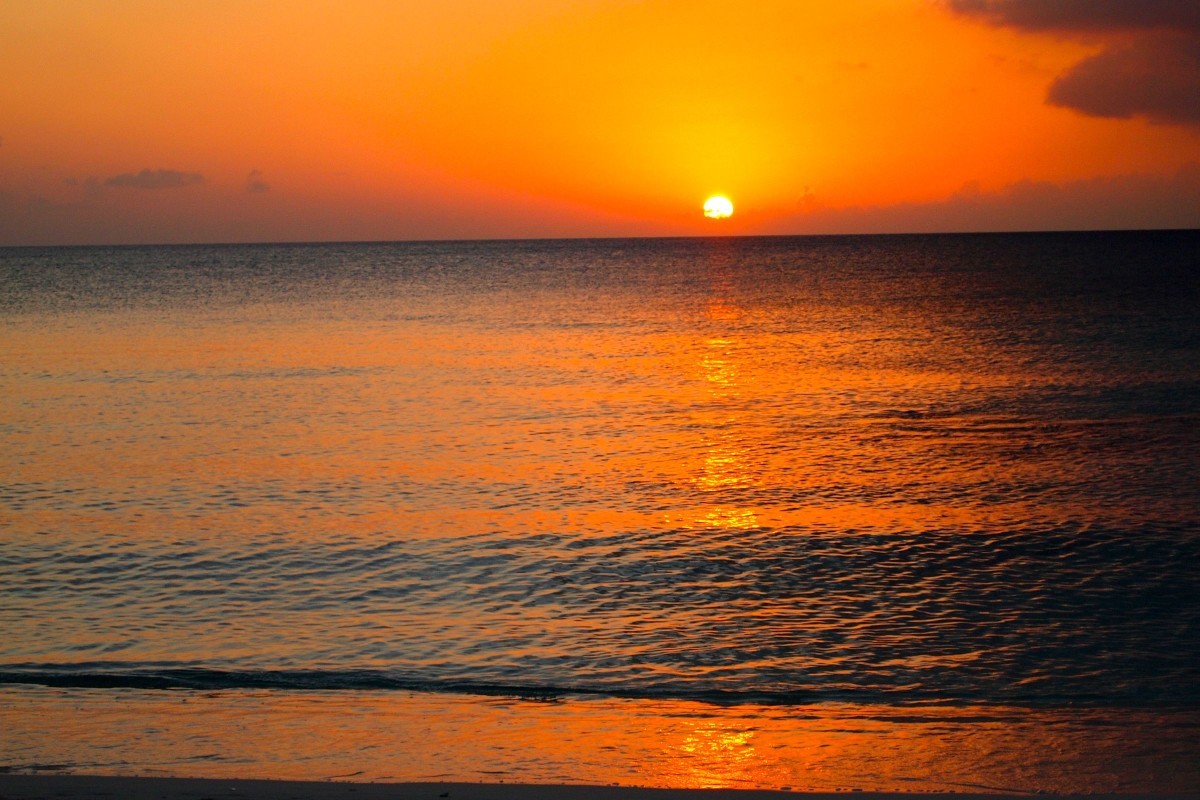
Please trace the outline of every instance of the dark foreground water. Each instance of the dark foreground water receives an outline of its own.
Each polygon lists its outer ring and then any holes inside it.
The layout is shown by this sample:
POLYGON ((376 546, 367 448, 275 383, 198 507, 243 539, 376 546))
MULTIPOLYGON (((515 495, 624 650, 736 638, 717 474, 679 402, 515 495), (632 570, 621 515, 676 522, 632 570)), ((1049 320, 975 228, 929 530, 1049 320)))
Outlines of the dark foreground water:
MULTIPOLYGON (((661 720, 634 736, 620 719, 694 713, 797 752, 821 737, 800 720, 894 744, 896 761, 995 726, 990 763, 1026 762, 1058 725, 1089 747, 1070 790, 1179 789, 1194 778, 1200 710, 1200 240, 1198 232, 948 236, 644 240, 0 250, 0 680, 10 722, 9 767, 144 767, 129 752, 107 766, 67 721, 72 702, 92 721, 120 697, 135 728, 181 695, 161 689, 217 690, 203 719, 228 721, 263 698, 296 752, 313 720, 352 697, 363 708, 421 707, 420 720, 462 713, 474 722, 433 724, 420 742, 459 730, 459 751, 513 726, 494 716, 512 697, 553 701, 557 722, 530 726, 521 753, 556 742, 554 767, 493 753, 511 779, 631 779, 587 761, 606 746, 643 765, 655 759, 612 742, 665 740, 661 720), (560 728, 602 718, 625 731, 572 750, 560 728), (907 720, 903 734, 841 723, 843 718, 907 720)), ((174 773, 269 763, 220 755, 191 763, 176 743, 155 761, 174 773)), ((847 771, 822 784, 794 757, 786 774, 736 779, 743 785, 843 786, 847 771)), ((1047 788, 1048 777, 989 775, 1009 788, 1047 788)), ((396 741, 357 733, 374 753, 396 741)), ((668 769, 655 783, 689 785, 668 769)))

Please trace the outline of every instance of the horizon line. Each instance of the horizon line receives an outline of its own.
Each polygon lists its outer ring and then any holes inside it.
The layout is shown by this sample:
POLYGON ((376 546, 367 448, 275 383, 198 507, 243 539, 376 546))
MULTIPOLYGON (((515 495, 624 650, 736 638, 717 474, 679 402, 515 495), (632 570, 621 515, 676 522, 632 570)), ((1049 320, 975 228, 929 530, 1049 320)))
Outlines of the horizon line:
POLYGON ((551 242, 696 240, 751 239, 900 237, 1031 235, 1146 233, 1179 233, 1200 232, 1198 228, 1099 228, 962 230, 818 233, 689 235, 569 236, 536 236, 388 239, 346 239, 211 241, 28 244, 0 244, 0 250, 31 249, 174 247, 246 247, 348 245, 370 245, 551 242))

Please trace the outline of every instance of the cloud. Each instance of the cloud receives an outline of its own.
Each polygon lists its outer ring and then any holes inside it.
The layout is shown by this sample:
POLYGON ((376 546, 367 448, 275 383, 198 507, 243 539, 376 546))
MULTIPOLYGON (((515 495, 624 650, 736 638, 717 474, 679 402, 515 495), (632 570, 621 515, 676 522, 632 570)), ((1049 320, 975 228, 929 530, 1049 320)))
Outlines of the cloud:
POLYGON ((992 24, 1009 26, 1032 31, 1090 32, 1113 32, 1161 29, 1184 30, 1200 30, 1200 5, 1185 0, 1033 0, 949 0, 948 6, 957 13, 980 17, 992 24))
POLYGON ((204 178, 200 173, 161 169, 155 170, 143 169, 137 173, 124 173, 108 178, 104 182, 106 186, 141 189, 160 189, 184 187, 204 183, 204 178))
POLYGON ((270 187, 263 179, 263 173, 257 169, 252 169, 247 176, 245 187, 246 191, 252 193, 259 193, 269 191, 270 187))
POLYGON ((798 213, 784 221, 786 228, 774 232, 816 233, 1059 230, 1200 228, 1200 164, 1193 162, 1172 175, 1130 175, 1103 177, 1058 184, 1048 182, 1020 181, 993 192, 981 191, 977 185, 970 185, 940 201, 882 206, 829 208, 809 193, 797 202, 798 213))
POLYGON ((1072 108, 1092 116, 1120 118, 1142 115, 1154 122, 1200 125, 1200 39, 1172 34, 1159 34, 1139 37, 1128 47, 1107 49, 1079 63, 1055 81, 1048 92, 1048 101, 1055 105, 1072 108))
POLYGON ((1031 0, 947 0, 952 11, 988 22, 1032 32, 1053 32, 1066 35, 1101 39, 1105 49, 1070 68, 1049 87, 1047 102, 1092 116, 1124 119, 1140 115, 1155 123, 1200 126, 1200 3, 1175 0, 1031 0))

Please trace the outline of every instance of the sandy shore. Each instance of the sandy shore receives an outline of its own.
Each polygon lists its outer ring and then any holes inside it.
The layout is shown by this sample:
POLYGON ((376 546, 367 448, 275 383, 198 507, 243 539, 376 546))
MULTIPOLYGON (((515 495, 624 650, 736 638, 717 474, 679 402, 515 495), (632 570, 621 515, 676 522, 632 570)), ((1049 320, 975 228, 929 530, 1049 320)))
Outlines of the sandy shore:
MULTIPOLYGON (((665 789, 603 786, 446 783, 370 783, 132 777, 0 774, 0 800, 50 800, 77 798, 136 800, 217 800, 224 798, 243 800, 780 800, 787 797, 808 800, 919 800, 924 797, 945 800, 948 794, 845 792, 835 793, 810 793, 758 790, 665 789)), ((955 800, 1003 800, 1007 798, 1027 798, 1032 795, 953 793, 955 800)), ((1165 796, 1133 794, 1087 796, 1117 800, 1161 799, 1165 796)), ((1052 795, 1036 795, 1044 799, 1052 795)))

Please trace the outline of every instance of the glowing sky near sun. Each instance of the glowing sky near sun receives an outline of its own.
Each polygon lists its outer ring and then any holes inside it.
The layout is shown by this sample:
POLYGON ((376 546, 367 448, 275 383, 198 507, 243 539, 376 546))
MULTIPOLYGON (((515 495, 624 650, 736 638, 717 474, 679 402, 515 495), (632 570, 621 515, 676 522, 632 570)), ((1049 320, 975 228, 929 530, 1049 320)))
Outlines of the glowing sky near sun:
POLYGON ((1200 70, 1200 12, 1154 0, 1113 13, 1107 4, 1038 4, 1028 0, 859 0, 842 4, 766 0, 742 4, 711 0, 452 0, 442 3, 347 0, 298 4, 282 0, 191 2, 60 0, 0 5, 0 109, 0 244, 694 234, 822 232, 1109 227, 1188 227, 1200 225, 1200 70), (738 214, 718 222, 702 216, 702 202, 718 190, 734 201, 738 214))

